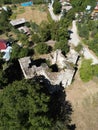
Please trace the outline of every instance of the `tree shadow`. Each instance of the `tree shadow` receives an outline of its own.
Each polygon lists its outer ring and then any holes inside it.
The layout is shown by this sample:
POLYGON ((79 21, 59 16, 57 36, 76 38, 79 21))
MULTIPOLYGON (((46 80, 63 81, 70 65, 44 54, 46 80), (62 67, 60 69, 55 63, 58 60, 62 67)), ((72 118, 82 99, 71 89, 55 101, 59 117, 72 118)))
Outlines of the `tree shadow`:
POLYGON ((41 66, 42 63, 46 63, 46 59, 38 58, 40 59, 32 60, 31 61, 31 66, 36 65, 37 67, 41 66))
POLYGON ((57 64, 54 64, 50 66, 50 69, 52 69, 52 72, 58 72, 59 70, 57 64))
MULTIPOLYGON (((73 112, 71 103, 70 102, 66 100, 66 94, 65 90, 62 86, 62 83, 61 83, 58 85, 52 85, 48 79, 47 79, 43 76, 39 76, 35 77, 36 81, 40 83, 42 85, 46 87, 48 91, 47 90, 47 94, 51 95, 49 106, 49 112, 47 114, 48 118, 52 119, 54 125, 55 123, 55 126, 59 126, 57 125, 60 124, 62 128, 62 123, 64 125, 66 125, 67 129, 68 127, 68 130, 75 130, 76 127, 75 124, 71 124, 71 116, 72 112, 73 112)), ((57 129, 55 128, 57 127, 53 128, 53 130, 57 129)), ((64 128, 65 126, 63 126, 64 128)))
POLYGON ((76 129, 76 125, 74 124, 70 124, 72 125, 68 125, 68 129, 71 130, 75 130, 76 129))
POLYGON ((18 60, 12 60, 12 61, 9 66, 5 71, 8 81, 8 83, 11 83, 16 80, 20 80, 24 77, 23 76, 19 63, 18 60))
POLYGON ((74 32, 70 30, 69 31, 68 29, 68 33, 71 34, 74 32))

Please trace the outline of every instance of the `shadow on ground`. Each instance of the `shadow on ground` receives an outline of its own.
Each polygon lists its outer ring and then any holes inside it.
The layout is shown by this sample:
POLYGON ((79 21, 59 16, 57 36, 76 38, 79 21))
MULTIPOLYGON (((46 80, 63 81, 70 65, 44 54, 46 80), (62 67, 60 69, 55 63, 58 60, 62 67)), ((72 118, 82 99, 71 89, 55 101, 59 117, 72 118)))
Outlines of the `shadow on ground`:
POLYGON ((65 130, 65 125, 67 129, 70 130, 75 130, 76 126, 75 124, 71 124, 71 117, 72 111, 73 113, 72 107, 70 102, 66 100, 66 93, 63 87, 62 88, 62 83, 61 83, 58 85, 52 85, 48 79, 47 79, 43 76, 41 76, 37 77, 39 76, 35 77, 35 80, 46 87, 48 91, 47 90, 47 94, 51 95, 51 97, 49 105, 49 110, 48 117, 53 119, 53 124, 54 122, 55 126, 53 129, 54 130, 65 130), (61 128, 63 127, 64 129, 61 128), (59 129, 58 128, 59 126, 59 129))

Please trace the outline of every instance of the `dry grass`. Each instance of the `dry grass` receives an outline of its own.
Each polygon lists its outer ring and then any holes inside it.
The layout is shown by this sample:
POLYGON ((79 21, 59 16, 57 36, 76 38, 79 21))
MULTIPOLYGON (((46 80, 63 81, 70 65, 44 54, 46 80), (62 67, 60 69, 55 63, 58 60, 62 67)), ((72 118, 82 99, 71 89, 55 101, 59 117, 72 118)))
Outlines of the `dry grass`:
POLYGON ((47 10, 45 5, 42 5, 38 6, 32 6, 24 7, 18 6, 16 11, 15 9, 14 11, 14 15, 13 13, 12 18, 24 18, 28 21, 32 21, 38 23, 36 24, 40 24, 44 19, 44 21, 48 21, 47 18, 47 10))
POLYGON ((0 39, 7 39, 8 38, 5 34, 1 34, 0 37, 0 39))
MULTIPOLYGON (((72 103, 73 111, 74 111, 72 115, 72 123, 75 123, 76 125, 76 130, 98 130, 98 83, 97 83, 94 81, 95 79, 87 83, 82 82, 79 76, 79 75, 78 71, 75 78, 75 80, 72 85, 68 88, 66 90, 67 96, 67 100, 68 100, 72 103)), ((98 79, 97 80, 98 82, 98 79)))

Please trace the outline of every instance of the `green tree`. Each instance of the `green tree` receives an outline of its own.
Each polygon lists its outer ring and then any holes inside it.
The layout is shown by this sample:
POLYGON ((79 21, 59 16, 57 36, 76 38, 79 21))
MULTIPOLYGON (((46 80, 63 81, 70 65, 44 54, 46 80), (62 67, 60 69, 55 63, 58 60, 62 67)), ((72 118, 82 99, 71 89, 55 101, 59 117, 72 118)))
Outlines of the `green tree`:
POLYGON ((26 34, 22 33, 18 33, 17 35, 17 39, 22 43, 22 46, 28 46, 29 45, 28 36, 26 34))
POLYGON ((3 10, 2 11, 0 14, 1 19, 0 20, 0 31, 4 33, 4 32, 8 32, 10 30, 9 25, 9 13, 7 11, 3 10))
POLYGON ((57 30, 57 35, 56 40, 58 41, 62 41, 60 40, 64 41, 65 40, 66 42, 67 38, 68 40, 70 36, 68 32, 67 28, 64 28, 62 27, 57 30))
POLYGON ((89 32, 88 25, 84 24, 79 26, 78 25, 79 35, 79 36, 84 38, 87 39, 89 38, 89 32))
POLYGON ((31 31, 36 32, 40 31, 39 30, 39 25, 38 25, 34 22, 30 21, 30 23, 31 31))
POLYGON ((70 21, 74 20, 75 18, 75 12, 73 8, 71 10, 70 9, 66 15, 66 18, 70 21))
POLYGON ((11 55, 11 59, 17 59, 19 55, 21 47, 20 49, 19 45, 15 44, 13 44, 12 47, 13 48, 12 51, 11 55))
POLYGON ((11 84, 10 84, 0 92, 0 129, 5 130, 5 129, 16 130, 51 130, 69 130, 68 127, 68 126, 70 122, 70 116, 72 112, 71 104, 65 100, 66 96, 64 91, 60 90, 50 94, 49 93, 47 89, 48 88, 43 85, 40 85, 33 80, 23 80, 19 81, 15 81, 11 84))
POLYGON ((41 54, 45 54, 49 53, 50 49, 49 51, 49 46, 47 44, 43 43, 40 43, 36 45, 35 49, 37 53, 41 54))
POLYGON ((33 43, 37 43, 40 42, 41 39, 40 38, 38 34, 34 34, 34 32, 31 37, 31 39, 33 43))
POLYGON ((28 48, 21 48, 21 49, 18 55, 20 55, 17 57, 21 58, 27 56, 28 56, 29 50, 28 48))
POLYGON ((66 53, 64 54, 68 53, 69 49, 69 48, 68 44, 67 39, 65 40, 63 42, 63 40, 55 43, 55 47, 54 45, 55 51, 57 49, 61 49, 63 53, 66 53))
POLYGON ((43 90, 45 89, 40 85, 36 83, 33 81, 21 80, 23 81, 16 81, 12 84, 6 87, 0 94, 0 129, 4 130, 6 129, 15 130, 19 129, 17 130, 39 130, 44 129, 42 130, 47 130, 50 128, 51 124, 51 120, 46 116, 48 111, 48 107, 47 103, 49 102, 49 96, 46 95, 43 90))
POLYGON ((53 11, 55 14, 59 14, 61 11, 62 6, 60 2, 57 0, 55 0, 53 4, 53 11))
POLYGON ((0 70, 0 89, 6 86, 8 82, 8 80, 6 76, 6 73, 2 70, 0 70))
POLYGON ((73 7, 75 10, 76 11, 80 12, 86 10, 84 9, 88 6, 86 5, 92 5, 92 7, 94 7, 96 3, 96 0, 91 1, 93 0, 83 0, 85 1, 81 0, 71 0, 71 3, 73 7))
MULTIPOLYGON (((27 47, 20 47, 19 45, 15 44, 13 44, 12 48, 11 59, 16 59, 21 58, 27 56, 28 56, 29 52, 29 48, 27 47)), ((31 55, 33 54, 32 52, 31 55)))
POLYGON ((51 24, 51 38, 54 40, 56 40, 58 36, 57 32, 59 28, 59 22, 53 22, 55 21, 51 22, 50 26, 51 24))
POLYGON ((97 37, 92 40, 88 42, 89 49, 93 50, 96 55, 98 56, 98 44, 97 39, 98 41, 97 35, 94 36, 97 37))
POLYGON ((40 31, 41 41, 44 42, 51 39, 51 35, 50 28, 49 22, 48 24, 46 21, 43 21, 40 25, 40 31))

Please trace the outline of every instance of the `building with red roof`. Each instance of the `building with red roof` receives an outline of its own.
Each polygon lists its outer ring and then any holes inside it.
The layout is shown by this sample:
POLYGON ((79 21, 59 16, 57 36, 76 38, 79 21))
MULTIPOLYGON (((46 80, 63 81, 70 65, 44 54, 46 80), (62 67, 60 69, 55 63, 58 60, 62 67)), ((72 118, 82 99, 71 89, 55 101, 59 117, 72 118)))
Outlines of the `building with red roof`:
POLYGON ((6 41, 4 40, 0 40, 0 50, 5 50, 7 47, 6 41))

